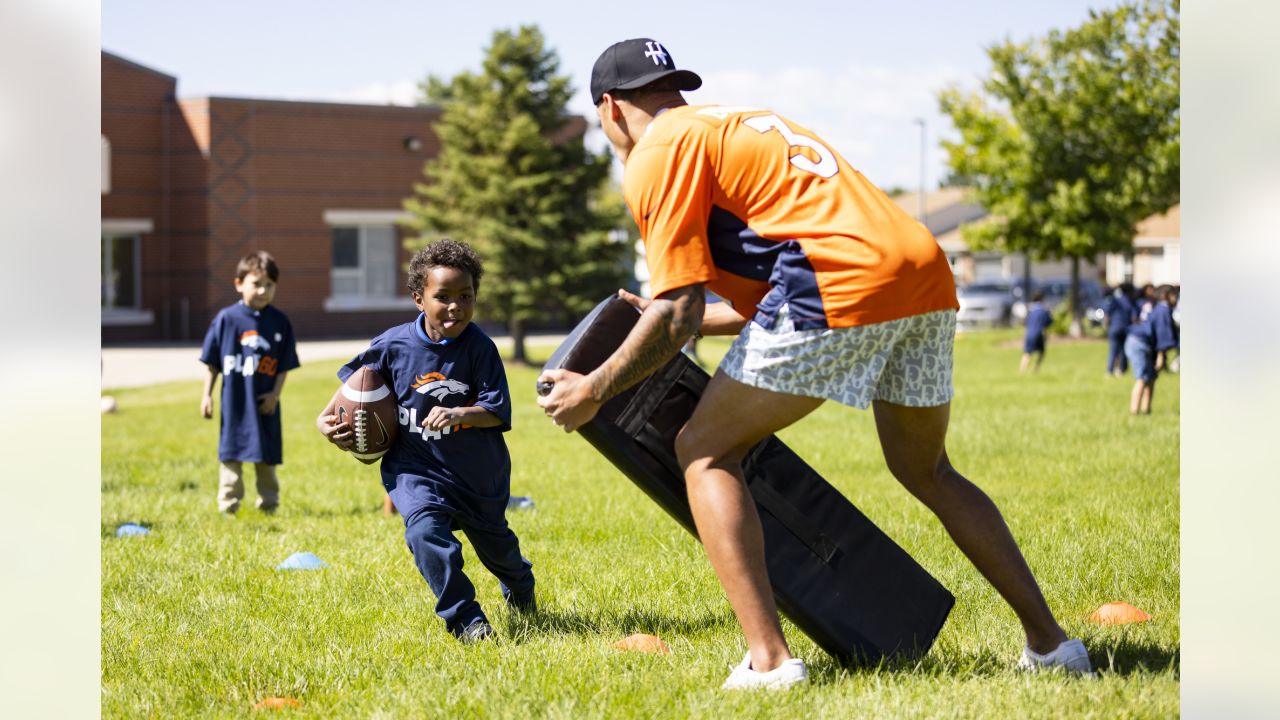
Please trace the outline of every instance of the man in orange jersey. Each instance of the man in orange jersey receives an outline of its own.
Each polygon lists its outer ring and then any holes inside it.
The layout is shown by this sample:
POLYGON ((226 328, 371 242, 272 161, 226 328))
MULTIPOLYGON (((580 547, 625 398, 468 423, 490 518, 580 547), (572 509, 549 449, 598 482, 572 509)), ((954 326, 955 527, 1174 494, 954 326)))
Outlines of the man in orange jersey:
POLYGON ((619 292, 644 312, 617 352, 588 375, 548 370, 539 380, 555 386, 538 404, 569 433, 591 419, 605 401, 638 382, 668 361, 690 337, 705 334, 738 335, 675 444, 698 534, 746 636, 749 653, 724 683, 725 688, 784 687, 808 680, 803 661, 792 657, 782 632, 767 576, 760 520, 743 479, 741 459, 760 440, 800 420, 827 399, 873 411, 883 453, 892 475, 936 514, 954 541, 1013 608, 1027 636, 1019 667, 1092 672, 1087 650, 1061 630, 995 504, 953 468, 945 451, 957 302, 951 270, 935 239, 816 135, 768 110, 688 105, 680 94, 702 86, 697 74, 677 68, 666 47, 653 39, 632 39, 613 44, 595 61, 590 86, 603 131, 625 165, 624 196, 644 240, 653 300, 619 292), (704 287, 725 300, 707 305, 704 287))

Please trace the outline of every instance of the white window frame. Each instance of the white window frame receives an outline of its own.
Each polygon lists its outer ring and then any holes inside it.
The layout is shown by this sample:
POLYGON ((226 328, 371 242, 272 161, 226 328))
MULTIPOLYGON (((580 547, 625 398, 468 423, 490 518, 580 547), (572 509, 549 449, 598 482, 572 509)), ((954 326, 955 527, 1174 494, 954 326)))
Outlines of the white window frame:
POLYGON ((111 145, 109 140, 105 134, 101 134, 101 195, 106 195, 110 193, 111 189, 111 145))
MULTIPOLYGON (((101 321, 104 326, 128 326, 149 325, 154 323, 154 313, 150 310, 142 308, 142 274, 141 270, 143 242, 142 236, 154 232, 153 222, 146 218, 105 218, 101 220, 100 244, 120 238, 132 238, 134 245, 133 266, 130 270, 133 274, 135 292, 134 307, 101 307, 101 321)), ((105 281, 105 274, 110 268, 104 266, 100 268, 100 278, 105 281)), ((110 254, 106 252, 104 262, 109 262, 110 254)))
POLYGON ((397 225, 409 218, 408 212, 392 210, 338 210, 324 210, 323 217, 330 230, 328 242, 332 243, 332 230, 339 228, 355 228, 358 232, 358 267, 349 269, 330 268, 331 279, 344 276, 356 279, 361 286, 361 294, 339 295, 333 293, 331 284, 330 296, 323 301, 325 312, 353 312, 410 309, 414 308, 413 300, 404 293, 398 293, 385 297, 365 295, 363 285, 367 268, 367 228, 390 228, 394 238, 398 238, 397 225))

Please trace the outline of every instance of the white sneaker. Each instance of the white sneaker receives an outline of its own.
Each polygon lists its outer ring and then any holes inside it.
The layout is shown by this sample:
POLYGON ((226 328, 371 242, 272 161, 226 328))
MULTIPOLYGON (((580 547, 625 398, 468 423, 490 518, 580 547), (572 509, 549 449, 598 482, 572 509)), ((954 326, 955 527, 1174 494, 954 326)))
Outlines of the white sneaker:
POLYGON ((767 672, 759 672, 752 669, 749 650, 743 660, 732 672, 722 685, 722 689, 783 689, 798 683, 807 682, 807 669, 802 659, 792 658, 785 661, 776 668, 767 672))
POLYGON ((1056 669, 1062 669, 1069 673, 1078 674, 1091 677, 1094 675, 1086 648, 1079 639, 1071 639, 1063 642, 1050 653, 1042 655, 1025 646, 1017 667, 1022 670, 1033 671, 1056 669))

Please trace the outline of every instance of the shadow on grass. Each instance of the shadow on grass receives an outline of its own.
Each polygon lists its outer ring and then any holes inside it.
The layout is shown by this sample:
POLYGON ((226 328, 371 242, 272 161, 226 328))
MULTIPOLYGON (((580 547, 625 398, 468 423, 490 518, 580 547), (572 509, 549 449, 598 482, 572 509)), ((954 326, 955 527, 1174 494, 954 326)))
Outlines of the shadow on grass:
POLYGON ((1089 645, 1091 659, 1096 670, 1102 673, 1124 675, 1143 673, 1161 673, 1170 672, 1176 680, 1180 676, 1180 646, 1171 649, 1148 642, 1144 642, 1127 638, 1116 638, 1105 644, 1100 640, 1095 640, 1089 645))
MULTIPOLYGON (((825 654, 808 662, 811 680, 816 683, 834 682, 849 674, 901 673, 941 677, 993 677, 1015 672, 1018 654, 987 649, 970 652, 963 651, 943 654, 935 650, 921 657, 898 656, 873 662, 846 663, 825 654)), ((1123 638, 1104 641, 1098 638, 1085 639, 1094 670, 1101 675, 1159 674, 1169 672, 1176 680, 1180 674, 1180 648, 1171 649, 1154 643, 1123 638)))
POLYGON ((303 507, 299 509, 302 516, 314 519, 369 516, 388 517, 383 514, 381 501, 376 505, 358 505, 346 508, 325 508, 303 507))
POLYGON ((617 634, 618 638, 635 633, 642 633, 668 637, 694 634, 737 624, 730 612, 708 613, 693 617, 632 608, 622 612, 582 612, 577 610, 544 609, 531 616, 512 614, 507 619, 507 635, 518 644, 539 635, 584 635, 617 634))

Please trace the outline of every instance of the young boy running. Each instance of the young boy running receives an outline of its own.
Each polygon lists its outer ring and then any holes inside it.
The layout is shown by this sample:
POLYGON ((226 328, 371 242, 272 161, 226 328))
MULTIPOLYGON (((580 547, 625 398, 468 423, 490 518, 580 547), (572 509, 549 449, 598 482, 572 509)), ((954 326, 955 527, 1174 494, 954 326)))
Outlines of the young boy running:
MULTIPOLYGON (((511 428, 511 404, 504 369, 494 342, 472 322, 475 300, 483 270, 481 260, 468 244, 440 239, 417 253, 410 261, 408 287, 420 314, 414 321, 388 329, 337 372, 343 382, 362 365, 379 373, 398 399, 400 431, 393 446, 381 460, 382 483, 405 522, 405 540, 419 570, 437 598, 436 611, 452 635, 467 643, 489 638, 494 631, 476 599, 475 587, 463 572, 462 546, 452 531, 462 529, 485 567, 497 577, 503 598, 517 613, 536 610, 532 564, 520 554, 518 539, 504 518, 510 492, 510 457, 502 434, 511 428)), ((344 451, 351 448, 354 434, 348 423, 337 424, 333 400, 317 419, 319 432, 344 451)))

